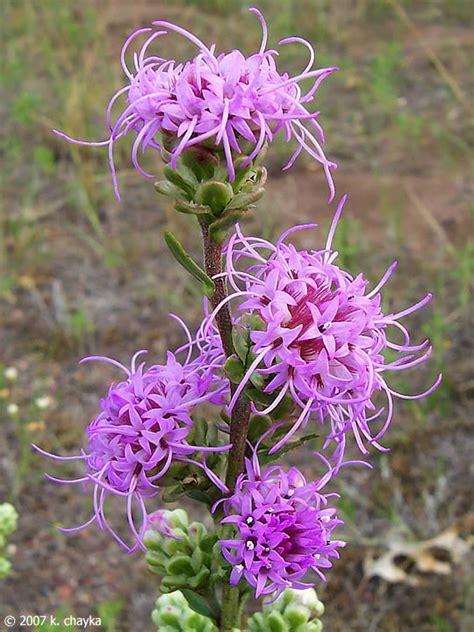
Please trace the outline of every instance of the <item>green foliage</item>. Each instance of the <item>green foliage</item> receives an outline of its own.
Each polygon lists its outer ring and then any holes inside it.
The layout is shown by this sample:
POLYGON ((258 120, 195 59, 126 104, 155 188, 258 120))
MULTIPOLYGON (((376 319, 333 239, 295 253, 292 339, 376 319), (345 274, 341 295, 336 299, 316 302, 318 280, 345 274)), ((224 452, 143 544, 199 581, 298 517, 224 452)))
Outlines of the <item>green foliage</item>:
POLYGON ((27 93, 22 93, 13 102, 11 114, 14 121, 20 125, 31 125, 38 114, 42 105, 42 100, 37 94, 27 93))
POLYGON ((107 632, 117 632, 120 628, 120 616, 125 606, 123 600, 117 599, 104 602, 97 606, 97 612, 101 622, 102 628, 107 632))
POLYGON ((97 186, 96 176, 109 173, 106 161, 98 163, 95 156, 67 146, 52 135, 51 127, 63 128, 74 136, 94 138, 103 133, 103 125, 94 128, 88 121, 101 120, 103 104, 113 92, 116 77, 110 72, 103 49, 102 29, 104 20, 98 16, 93 3, 89 0, 76 4, 59 0, 45 0, 41 2, 17 2, 6 0, 3 10, 3 22, 9 26, 2 31, 2 41, 5 60, 2 70, 4 132, 0 148, 8 155, 8 167, 6 175, 7 191, 14 191, 6 206, 4 217, 0 217, 9 247, 6 252, 23 274, 26 267, 34 269, 45 237, 23 212, 24 207, 31 205, 33 214, 37 206, 38 194, 44 185, 44 177, 50 178, 47 189, 54 192, 56 199, 68 199, 68 189, 72 186, 69 178, 65 177, 63 161, 59 170, 55 147, 62 148, 74 164, 74 186, 76 193, 73 202, 95 236, 103 245, 105 236, 100 231, 99 209, 104 200, 103 188, 97 186), (86 77, 90 76, 92 60, 95 89, 90 91, 86 77), (32 239, 25 239, 25 234, 33 233, 32 239), (21 187, 18 179, 21 172, 21 187))
POLYGON ((434 628, 437 632, 454 632, 454 628, 451 625, 445 618, 440 616, 434 613, 431 617, 431 623, 433 624, 434 628))
POLYGON ((54 154, 50 148, 42 145, 34 147, 34 153, 33 153, 35 161, 45 175, 52 175, 56 170, 56 160, 54 154))
POLYGON ((453 250, 452 254, 454 255, 452 264, 449 268, 448 274, 456 284, 458 289, 459 303, 462 307, 466 307, 471 299, 473 286, 474 252, 474 240, 469 240, 466 244, 459 248, 453 250))
POLYGON ((394 41, 387 44, 383 50, 376 55, 372 63, 369 80, 367 85, 368 91, 364 97, 364 101, 370 99, 371 105, 375 104, 383 113, 389 113, 393 110, 399 91, 401 56, 401 46, 399 42, 394 41))

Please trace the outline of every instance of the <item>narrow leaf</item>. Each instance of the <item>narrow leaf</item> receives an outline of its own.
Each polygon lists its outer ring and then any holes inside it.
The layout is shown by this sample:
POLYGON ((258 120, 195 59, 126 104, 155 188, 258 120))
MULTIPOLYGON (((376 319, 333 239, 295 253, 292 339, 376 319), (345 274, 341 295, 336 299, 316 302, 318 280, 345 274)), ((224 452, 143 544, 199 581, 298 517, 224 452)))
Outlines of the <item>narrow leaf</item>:
POLYGON ((206 617, 212 618, 212 612, 205 598, 194 591, 187 588, 182 588, 181 591, 188 602, 190 608, 196 612, 206 617))
POLYGON ((165 232, 165 240, 168 247, 175 258, 189 273, 202 283, 204 293, 208 296, 212 296, 215 290, 215 286, 213 281, 206 273, 192 258, 185 250, 183 246, 173 234, 169 232, 165 232))
POLYGON ((210 207, 203 205, 198 205, 191 202, 186 202, 181 200, 175 203, 175 209, 179 212, 186 214, 191 214, 196 215, 200 217, 204 216, 208 216, 208 219, 213 219, 210 207))
POLYGON ((290 441, 280 448, 275 454, 269 455, 267 450, 259 451, 259 459, 261 464, 267 464, 279 459, 284 455, 290 451, 294 449, 299 447, 305 443, 320 436, 318 433, 313 433, 306 435, 295 441, 290 441))
POLYGON ((186 174, 181 173, 177 170, 168 165, 165 165, 163 171, 164 174, 167 180, 182 190, 185 195, 191 200, 194 196, 195 189, 197 185, 197 181, 192 182, 192 179, 189 175, 187 179, 185 176, 186 174))
POLYGON ((221 243, 225 239, 228 229, 235 225, 244 215, 247 209, 241 209, 227 212, 220 218, 212 223, 209 228, 209 234, 212 240, 217 243, 221 243))
POLYGON ((264 193, 264 189, 262 188, 252 192, 243 192, 237 194, 226 208, 226 210, 231 210, 247 208, 253 204, 257 201, 262 197, 264 193))
POLYGON ((159 181, 155 182, 154 186, 157 192, 172 198, 176 200, 181 199, 183 195, 182 191, 176 186, 167 180, 159 181))

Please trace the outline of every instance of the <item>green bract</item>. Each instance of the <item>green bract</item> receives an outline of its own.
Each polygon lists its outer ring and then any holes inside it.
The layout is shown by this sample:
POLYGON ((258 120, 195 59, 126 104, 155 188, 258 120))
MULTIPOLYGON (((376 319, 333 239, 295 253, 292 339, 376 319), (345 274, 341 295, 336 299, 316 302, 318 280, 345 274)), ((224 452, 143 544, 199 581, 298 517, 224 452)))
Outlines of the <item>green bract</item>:
POLYGON ((157 599, 153 612, 151 617, 159 632, 217 632, 217 628, 213 622, 208 618, 196 612, 190 608, 188 602, 181 591, 176 591, 169 594, 164 594, 157 599))
POLYGON ((324 612, 324 606, 313 589, 299 590, 286 589, 276 601, 269 605, 264 606, 262 612, 256 613, 249 619, 247 624, 249 632, 321 632, 323 626, 319 618, 324 612))
POLYGON ((189 523, 188 517, 185 511, 180 508, 173 511, 165 511, 161 513, 164 524, 168 524, 169 533, 180 540, 168 537, 156 530, 150 529, 145 533, 144 542, 148 550, 146 560, 151 571, 161 576, 161 592, 168 593, 181 589, 188 589, 197 593, 201 591, 205 593, 209 587, 214 546, 217 541, 217 535, 208 533, 204 525, 197 522, 189 523))
MULTIPOLYGON (((185 150, 177 162, 176 168, 171 168, 167 163, 162 172, 166 179, 155 184, 157 192, 172 198, 176 210, 182 213, 196 215, 202 225, 206 226, 212 241, 216 243, 223 243, 229 229, 233 227, 263 195, 266 178, 266 169, 259 164, 266 150, 264 146, 258 157, 242 169, 241 165, 246 160, 246 155, 237 156, 234 161, 235 179, 230 181, 225 154, 222 149, 211 144, 209 147, 195 146, 185 150)), ((165 136, 163 140, 164 148, 161 153, 164 162, 169 163, 175 138, 165 136)))

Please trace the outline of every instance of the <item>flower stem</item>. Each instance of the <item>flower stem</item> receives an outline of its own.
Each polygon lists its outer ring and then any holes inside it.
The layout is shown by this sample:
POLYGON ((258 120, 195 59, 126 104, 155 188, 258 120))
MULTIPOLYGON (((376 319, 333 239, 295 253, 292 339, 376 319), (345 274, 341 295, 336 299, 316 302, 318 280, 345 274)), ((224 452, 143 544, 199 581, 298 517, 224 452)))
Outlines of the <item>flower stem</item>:
MULTIPOLYGON (((208 225, 201 224, 203 239, 205 272, 211 277, 222 272, 222 244, 214 242, 209 238, 208 225)), ((216 320, 222 342, 224 351, 227 357, 231 356, 234 352, 232 337, 232 323, 229 308, 225 304, 219 311, 216 316, 216 320)), ((215 292, 211 299, 213 309, 227 296, 225 279, 221 277, 214 279, 215 287, 215 292)))
POLYGON ((228 585, 223 588, 223 605, 221 623, 221 627, 220 625, 221 632, 231 632, 236 628, 240 629, 240 618, 241 614, 239 589, 228 585))
MULTIPOLYGON (((250 415, 250 403, 243 392, 235 404, 231 415, 230 430, 230 440, 232 447, 230 451, 226 479, 226 484, 232 491, 238 476, 244 469, 244 459, 250 415)), ((212 241, 209 237, 208 227, 202 223, 202 229, 204 249, 204 259, 206 272, 211 278, 222 272, 222 244, 212 241)), ((216 320, 225 353, 227 357, 231 356, 234 352, 232 337, 232 322, 229 308, 226 303, 217 313, 216 320)), ((214 280, 216 288, 214 295, 211 299, 211 303, 214 308, 227 297, 225 280, 222 276, 214 280)), ((235 391, 236 385, 231 382, 230 386, 232 395, 235 391)))
MULTIPOLYGON (((232 411, 230 425, 230 441, 232 446, 229 452, 228 464, 226 476, 226 484, 232 491, 238 476, 244 469, 244 460, 250 415, 250 403, 243 392, 238 399, 232 411)), ((224 587, 222 608, 221 627, 222 632, 228 632, 235 628, 240 628, 241 608, 239 590, 228 585, 224 587)), ((205 271, 211 278, 222 272, 222 243, 217 243, 210 239, 208 228, 205 224, 201 224, 203 238, 205 271)), ((234 352, 232 337, 232 320, 227 303, 218 312, 216 320, 225 354, 229 358, 234 352)), ((216 288, 215 292, 211 299, 213 309, 226 298, 227 294, 225 280, 222 276, 214 280, 216 288)), ((232 395, 235 391, 236 385, 231 382, 230 387, 232 395)))

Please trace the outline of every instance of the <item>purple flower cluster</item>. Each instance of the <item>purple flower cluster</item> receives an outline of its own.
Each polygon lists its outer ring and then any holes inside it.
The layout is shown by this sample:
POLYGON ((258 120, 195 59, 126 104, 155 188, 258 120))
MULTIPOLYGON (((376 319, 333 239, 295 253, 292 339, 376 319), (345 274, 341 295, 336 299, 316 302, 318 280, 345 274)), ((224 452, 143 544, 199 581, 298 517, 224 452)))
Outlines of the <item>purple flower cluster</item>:
MULTIPOLYGON (((395 263, 391 265, 379 283, 371 290, 367 291, 368 281, 360 274, 354 278, 336 265, 337 252, 332 250, 332 241, 345 199, 344 197, 337 209, 324 250, 299 250, 284 241, 291 232, 315 225, 295 227, 284 233, 275 245, 262 239, 245 237, 239 227, 230 240, 227 250, 227 278, 234 291, 228 300, 243 299, 238 308, 245 320, 249 313, 259 317, 262 327, 250 333, 255 358, 235 392, 229 406, 230 411, 253 374, 256 370, 267 378, 266 393, 275 394, 274 402, 263 411, 254 410, 258 414, 269 414, 288 392, 301 410, 299 416, 289 432, 273 447, 272 452, 277 450, 300 428, 305 426, 312 415, 322 423, 329 419, 331 426, 326 443, 336 440, 337 447, 334 455, 337 461, 342 461, 347 431, 351 430, 361 451, 367 455, 366 442, 383 450, 378 442, 392 419, 393 397, 421 398, 433 391, 439 383, 440 378, 424 393, 414 396, 400 395, 387 385, 384 373, 409 369, 425 361, 431 353, 428 340, 413 346, 408 330, 398 321, 422 307, 432 299, 430 294, 416 304, 398 313, 384 314, 381 309, 381 289, 395 269, 395 263), (375 391, 384 391, 388 407, 377 409, 373 401, 375 391), (401 345, 389 340, 387 333, 390 327, 396 328, 404 335, 401 345), (397 359, 386 363, 383 353, 389 349, 399 354, 397 359), (245 272, 239 271, 238 264, 244 258, 251 265, 245 272), (377 431, 370 430, 375 422, 377 431)), ((209 319, 219 310, 219 305, 209 319)))
POLYGON ((231 584, 236 585, 242 577, 254 588, 256 597, 272 594, 272 600, 277 598, 285 588, 305 589, 312 585, 302 581, 309 571, 313 571, 324 581, 324 569, 332 567, 331 558, 339 558, 338 548, 346 543, 331 538, 333 529, 343 522, 335 516, 336 510, 327 506, 330 494, 324 495, 320 491, 325 481, 307 483, 301 472, 293 467, 287 473, 281 466, 269 466, 261 472, 256 457, 246 461, 246 472, 239 476, 233 494, 223 502, 226 517, 220 522, 236 526, 235 538, 219 540, 225 558, 233 567, 230 577, 231 584))
POLYGON ((187 344, 189 356, 182 365, 170 351, 165 365, 154 365, 146 369, 144 362, 136 366, 137 358, 145 352, 139 351, 132 357, 130 369, 115 360, 104 357, 86 357, 82 362, 97 360, 109 363, 121 369, 127 376, 121 383, 111 385, 106 397, 100 401, 100 412, 87 428, 87 448, 78 457, 59 457, 48 453, 35 446, 38 451, 58 460, 84 460, 86 468, 86 475, 76 480, 63 480, 47 475, 50 480, 60 483, 92 483, 94 510, 92 517, 82 526, 62 531, 76 531, 94 522, 101 528, 105 528, 129 553, 143 546, 142 539, 147 523, 147 512, 144 499, 155 496, 159 490, 159 481, 166 473, 172 462, 188 460, 189 456, 197 452, 227 451, 230 446, 192 446, 186 441, 193 425, 191 412, 205 401, 221 406, 228 387, 226 382, 215 373, 215 364, 223 364, 215 345, 213 353, 206 358, 202 355, 192 361, 189 357, 193 345, 187 344), (137 543, 130 548, 108 523, 104 511, 104 504, 108 494, 126 498, 128 523, 137 543), (137 529, 133 515, 134 499, 141 515, 141 526, 137 529))
POLYGON ((107 140, 99 142, 79 141, 59 132, 57 134, 69 141, 85 145, 108 146, 110 167, 116 195, 120 199, 113 157, 113 148, 116 141, 132 132, 136 135, 132 151, 132 162, 141 176, 153 178, 152 174, 145 172, 138 162, 138 150, 161 149, 160 132, 170 134, 176 139, 170 166, 175 167, 178 158, 186 148, 205 142, 210 142, 223 147, 230 180, 235 178, 234 158, 243 152, 242 143, 246 141, 252 148, 242 166, 248 165, 258 154, 266 141, 271 141, 276 133, 283 129, 287 142, 294 138, 298 146, 285 167, 289 169, 303 149, 323 165, 330 189, 331 199, 334 195, 334 187, 330 171, 337 166, 326 158, 322 148, 324 136, 317 119, 319 112, 309 112, 305 105, 313 100, 315 92, 323 79, 337 69, 333 68, 313 69, 314 53, 312 46, 299 36, 281 40, 279 44, 300 43, 309 50, 309 61, 302 72, 292 77, 278 71, 275 59, 277 51, 267 49, 267 28, 262 14, 256 9, 249 9, 260 18, 263 30, 263 38, 258 52, 246 58, 239 50, 215 55, 215 45, 208 47, 195 36, 182 28, 166 21, 154 21, 153 27, 137 29, 126 41, 121 52, 122 66, 129 82, 110 99, 107 111, 107 119, 110 135, 107 140), (175 31, 190 40, 199 50, 195 58, 183 64, 149 53, 150 44, 169 31, 175 31), (128 47, 138 37, 146 37, 140 49, 134 56, 134 68, 129 70, 125 58, 128 47), (111 119, 114 103, 124 94, 128 103, 116 120, 111 119), (300 86, 300 81, 312 79, 313 85, 304 93, 300 86))
MULTIPOLYGON (((382 311, 381 291, 396 267, 395 261, 372 289, 361 273, 355 277, 338 266, 333 240, 346 197, 338 206, 323 250, 300 250, 286 240, 294 232, 317 225, 293 226, 274 244, 264 239, 244 236, 238 224, 225 250, 225 271, 217 274, 211 314, 206 300, 204 317, 195 339, 178 316, 188 340, 161 365, 136 364, 143 350, 133 355, 130 368, 107 357, 90 357, 82 361, 106 361, 126 373, 121 383, 111 385, 97 415, 87 428, 87 447, 78 456, 58 457, 36 447, 39 452, 59 460, 81 460, 86 474, 72 481, 47 476, 57 483, 93 485, 93 515, 81 526, 62 531, 76 531, 95 522, 130 552, 144 547, 143 537, 148 524, 174 538, 160 510, 148 517, 146 501, 159 492, 160 483, 173 463, 192 463, 201 468, 222 495, 211 508, 221 512, 224 535, 219 541, 224 559, 231 565, 230 582, 235 587, 243 578, 260 595, 276 599, 286 588, 307 589, 306 577, 311 571, 324 580, 324 570, 331 567, 345 543, 333 538, 332 532, 341 522, 323 489, 344 464, 345 447, 350 432, 364 455, 370 446, 385 450, 379 442, 393 419, 393 398, 420 399, 438 387, 441 375, 426 392, 412 396, 400 394, 387 384, 387 373, 407 370, 423 363, 432 354, 428 339, 416 345, 401 320, 426 305, 432 295, 395 314, 382 311), (330 460, 316 452, 329 469, 321 479, 308 483, 299 469, 268 465, 262 469, 257 458, 263 453, 268 460, 312 419, 325 429, 323 449, 334 448, 330 460), (231 435, 234 445, 194 445, 193 412, 200 404, 227 405, 231 425, 215 424, 218 430, 231 435), (254 415, 272 415, 287 396, 295 403, 295 417, 274 424, 252 446, 242 431, 249 419, 241 397, 250 383, 263 391, 250 406, 254 415), (130 547, 110 525, 104 511, 108 495, 126 498, 126 513, 134 541, 130 547), (246 463, 232 490, 227 487, 237 474, 229 467, 226 484, 219 479, 221 462, 213 469, 206 462, 206 453, 230 450, 235 464, 246 463), (235 302, 236 308, 227 325, 239 357, 226 357, 215 321, 220 310, 235 302), (263 441, 277 430, 285 436, 275 439, 270 450, 261 449, 263 441), (222 277, 233 292, 226 297, 222 277), (377 393, 384 394, 384 405, 378 406, 377 393), (233 378, 231 387, 225 378, 225 370, 233 378), (201 452, 199 461, 190 457, 201 452), (398 342, 389 335, 395 330, 398 342)), ((194 145, 215 146, 226 166, 219 178, 226 183, 235 181, 237 157, 241 167, 248 167, 280 130, 297 147, 285 168, 290 168, 303 149, 323 165, 332 200, 335 194, 331 171, 335 166, 323 153, 324 135, 315 113, 306 109, 321 83, 335 68, 314 69, 314 48, 301 37, 285 38, 279 44, 298 43, 308 48, 309 60, 302 72, 292 77, 277 70, 277 51, 267 48, 267 25, 258 9, 250 9, 261 21, 263 36, 258 52, 246 57, 238 50, 219 54, 183 28, 162 20, 133 32, 122 47, 121 62, 128 82, 111 99, 107 109, 108 139, 95 143, 76 140, 56 131, 62 138, 83 145, 107 146, 115 194, 119 196, 113 153, 115 142, 131 133, 135 136, 130 158, 141 176, 153 178, 139 163, 138 152, 167 149, 162 155, 175 169, 184 151, 194 145), (198 48, 196 56, 182 64, 149 52, 153 43, 170 31, 183 35, 198 48), (133 69, 126 64, 127 50, 140 37, 142 46, 133 55, 133 69), (113 115, 114 106, 122 96, 127 102, 116 119, 113 115), (305 92, 299 84, 312 80, 305 92)), ((212 243, 211 228, 227 230, 236 217, 225 217, 208 226, 205 212, 201 224, 209 233, 206 256, 221 261, 221 250, 212 243)), ((234 196, 234 210, 253 196, 234 196)), ((205 502, 212 503, 216 497, 203 493, 205 502)), ((196 189, 189 185, 191 203, 196 189)))

